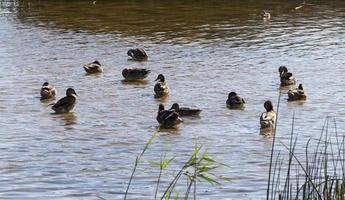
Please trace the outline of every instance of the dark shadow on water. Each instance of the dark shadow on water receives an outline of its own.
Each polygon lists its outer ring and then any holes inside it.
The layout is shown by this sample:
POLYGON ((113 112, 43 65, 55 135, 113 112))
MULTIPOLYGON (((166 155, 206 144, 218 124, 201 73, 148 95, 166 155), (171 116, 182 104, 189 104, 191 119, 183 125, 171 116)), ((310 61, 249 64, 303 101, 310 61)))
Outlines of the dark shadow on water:
POLYGON ((56 97, 45 99, 40 98, 42 97, 36 97, 41 100, 40 101, 40 102, 48 106, 51 105, 51 106, 54 105, 55 102, 54 102, 56 99, 56 97))
POLYGON ((243 111, 245 109, 245 105, 233 105, 229 106, 231 105, 226 105, 228 109, 233 110, 239 110, 243 111))
POLYGON ((180 130, 179 126, 181 126, 181 124, 173 127, 169 127, 159 126, 160 130, 159 128, 159 133, 164 135, 169 134, 180 134, 180 130))
POLYGON ((288 104, 288 106, 300 106, 306 103, 306 100, 302 100, 290 101, 287 100, 288 104))
MULTIPOLYGON (((247 35, 251 37, 256 37, 257 33, 261 33, 260 29, 251 28, 251 25, 274 23, 275 19, 283 15, 295 21, 306 18, 306 16, 313 16, 318 10, 312 5, 310 10, 303 10, 304 15, 298 16, 294 15, 293 8, 300 4, 301 1, 285 1, 281 0, 253 1, 245 1, 237 0, 227 1, 223 0, 207 1, 199 1, 195 0, 187 1, 180 1, 176 0, 168 1, 152 1, 143 3, 140 1, 110 1, 102 0, 94 4, 90 1, 77 0, 73 1, 49 1, 19 0, 15 4, 8 6, 7 10, 13 10, 20 22, 36 26, 57 29, 65 29, 76 33, 87 32, 101 32, 117 34, 139 37, 144 36, 158 41, 171 40, 178 42, 186 42, 182 40, 188 40, 193 41, 198 38, 209 39, 231 38, 240 35, 247 35), (264 9, 269 9, 272 15, 271 20, 264 21, 260 15, 264 9), (238 29, 233 29, 233 27, 242 27, 238 29)), ((334 5, 334 9, 344 6, 344 1, 332 1, 334 5)), ((327 5, 329 1, 321 0, 319 5, 327 5)))
POLYGON ((85 77, 90 77, 99 78, 104 74, 102 72, 94 73, 86 73, 85 71, 85 77))
POLYGON ((77 118, 74 112, 68 112, 70 113, 66 113, 60 114, 52 113, 53 119, 56 119, 57 121, 61 121, 63 122, 65 126, 69 126, 73 125, 77 123, 77 118))
POLYGON ((148 81, 144 79, 142 80, 121 80, 121 83, 125 85, 147 85, 148 83, 148 81))
POLYGON ((148 58, 141 60, 136 60, 132 58, 128 58, 127 60, 133 62, 139 62, 140 63, 148 61, 148 58))
POLYGON ((156 102, 165 103, 168 101, 169 97, 169 95, 161 96, 161 97, 154 95, 154 98, 156 102))

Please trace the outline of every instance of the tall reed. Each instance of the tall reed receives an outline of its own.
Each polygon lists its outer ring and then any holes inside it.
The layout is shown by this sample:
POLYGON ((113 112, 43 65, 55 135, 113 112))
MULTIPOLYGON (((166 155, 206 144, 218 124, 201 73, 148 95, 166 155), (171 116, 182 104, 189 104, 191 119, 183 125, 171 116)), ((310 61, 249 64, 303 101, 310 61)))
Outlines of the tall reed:
POLYGON ((279 143, 285 148, 288 153, 288 159, 286 162, 280 152, 278 154, 274 160, 273 166, 273 177, 268 184, 270 185, 267 195, 267 199, 292 200, 302 199, 331 200, 345 200, 345 173, 344 169, 345 165, 345 136, 338 134, 336 121, 333 119, 333 127, 330 128, 331 119, 327 118, 324 123, 319 139, 309 139, 306 144, 304 154, 299 154, 295 151, 296 143, 298 139, 298 135, 294 133, 294 116, 291 129, 290 144, 287 145, 282 142, 279 143))

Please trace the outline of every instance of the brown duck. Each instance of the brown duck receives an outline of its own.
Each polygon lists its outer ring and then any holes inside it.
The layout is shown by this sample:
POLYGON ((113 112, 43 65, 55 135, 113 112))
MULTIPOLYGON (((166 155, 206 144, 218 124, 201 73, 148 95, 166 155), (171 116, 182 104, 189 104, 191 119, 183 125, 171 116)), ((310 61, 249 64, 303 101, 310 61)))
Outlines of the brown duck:
POLYGON ((159 107, 157 114, 156 120, 158 121, 161 126, 166 127, 173 127, 179 124, 184 121, 179 117, 179 114, 174 110, 165 110, 164 105, 162 104, 160 104, 159 107))
POLYGON ((56 103, 51 107, 56 113, 66 113, 70 111, 75 107, 77 100, 77 98, 78 96, 73 88, 68 88, 66 91, 66 96, 62 98, 56 103))
POLYGON ((288 71, 287 67, 283 66, 280 66, 278 70, 280 74, 281 87, 282 86, 294 85, 296 83, 296 79, 295 78, 291 72, 288 72, 288 71))
POLYGON ((157 82, 154 87, 155 97, 155 98, 159 98, 165 96, 169 93, 170 90, 168 85, 165 80, 165 78, 163 74, 159 74, 156 79, 155 81, 157 81, 157 82))
POLYGON ((301 84, 299 84, 298 88, 297 88, 294 90, 289 90, 288 93, 288 101, 295 101, 302 100, 306 100, 307 96, 303 88, 303 85, 301 84))
POLYGON ((98 62, 97 60, 93 62, 85 65, 83 67, 87 73, 91 74, 96 73, 102 73, 103 71, 103 69, 99 61, 98 62))
POLYGON ((41 96, 41 100, 47 99, 54 98, 56 94, 56 90, 54 86, 50 85, 48 82, 44 82, 41 88, 40 94, 41 96))
POLYGON ((123 68, 122 74, 126 81, 127 80, 140 80, 145 79, 149 74, 150 72, 151 71, 143 68, 134 68, 130 69, 126 68, 124 70, 123 68))
POLYGON ((275 125, 276 115, 275 111, 273 110, 273 106, 272 102, 268 100, 264 103, 264 107, 266 110, 266 112, 263 112, 260 118, 260 121, 261 129, 270 128, 274 128, 275 125))
POLYGON ((170 109, 171 110, 172 110, 176 111, 179 115, 183 117, 184 116, 196 116, 200 114, 201 112, 201 110, 200 109, 184 107, 180 107, 178 103, 174 103, 170 109))
POLYGON ((138 61, 143 61, 148 59, 148 56, 144 49, 140 48, 134 48, 136 49, 132 49, 128 50, 127 55, 131 57, 133 60, 138 61))
POLYGON ((243 107, 245 103, 244 99, 239 96, 238 96, 236 92, 231 92, 228 94, 228 98, 226 102, 227 106, 231 108, 241 108, 243 107))

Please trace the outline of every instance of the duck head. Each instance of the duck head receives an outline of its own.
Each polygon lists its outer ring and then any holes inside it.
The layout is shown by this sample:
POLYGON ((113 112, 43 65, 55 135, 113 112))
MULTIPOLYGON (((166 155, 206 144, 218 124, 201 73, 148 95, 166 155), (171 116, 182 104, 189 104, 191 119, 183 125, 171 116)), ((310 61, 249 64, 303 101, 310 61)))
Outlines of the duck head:
POLYGON ((94 64, 101 65, 99 61, 97 60, 96 60, 92 63, 94 64))
POLYGON ((50 84, 48 82, 44 82, 42 86, 42 87, 47 86, 50 84))
POLYGON ((299 84, 298 88, 299 90, 303 90, 303 85, 301 84, 299 84))
POLYGON ((165 110, 164 105, 163 104, 159 104, 159 106, 158 113, 165 110))
POLYGON ((266 102, 265 100, 264 107, 265 108, 267 112, 273 111, 273 105, 271 101, 269 100, 267 100, 266 102))
POLYGON ((68 88, 66 91, 66 96, 71 97, 78 97, 78 96, 73 88, 68 88))
POLYGON ((285 66, 280 66, 279 69, 278 69, 280 74, 287 73, 288 71, 287 67, 285 66))
POLYGON ((231 98, 235 98, 233 97, 237 96, 237 93, 235 92, 230 92, 228 96, 229 100, 231 98))
POLYGON ((132 57, 134 54, 134 49, 131 49, 127 51, 127 55, 132 57))
POLYGON ((123 77, 127 77, 128 73, 129 70, 126 68, 124 69, 123 69, 122 73, 123 77))
POLYGON ((155 81, 159 80, 161 82, 165 82, 165 78, 163 74, 159 74, 155 80, 155 81))
POLYGON ((171 108, 172 109, 173 109, 178 112, 179 110, 179 104, 178 103, 174 103, 171 108))

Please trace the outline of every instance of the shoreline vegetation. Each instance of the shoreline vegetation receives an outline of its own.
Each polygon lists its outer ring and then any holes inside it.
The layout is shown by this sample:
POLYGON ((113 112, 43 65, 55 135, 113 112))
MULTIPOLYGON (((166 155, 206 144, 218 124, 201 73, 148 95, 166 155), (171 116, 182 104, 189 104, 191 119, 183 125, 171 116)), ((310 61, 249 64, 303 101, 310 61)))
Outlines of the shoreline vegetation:
POLYGON ((320 137, 316 139, 310 138, 305 145, 305 152, 301 154, 296 152, 296 146, 298 139, 298 133, 295 133, 295 115, 292 120, 289 144, 280 143, 285 149, 284 151, 275 149, 273 144, 272 151, 270 168, 272 179, 268 178, 267 200, 273 200, 277 199, 282 200, 312 199, 342 200, 345 198, 345 136, 338 133, 336 119, 327 117, 322 128, 320 137))

